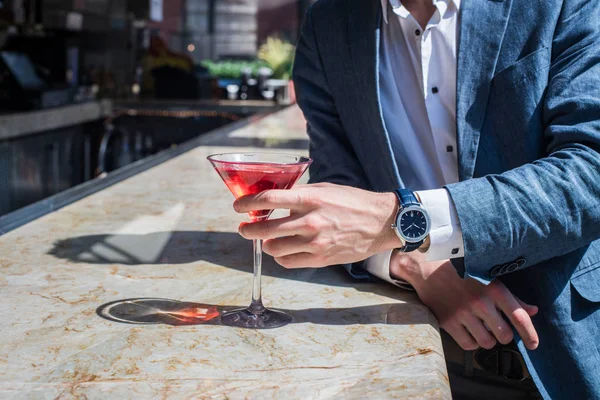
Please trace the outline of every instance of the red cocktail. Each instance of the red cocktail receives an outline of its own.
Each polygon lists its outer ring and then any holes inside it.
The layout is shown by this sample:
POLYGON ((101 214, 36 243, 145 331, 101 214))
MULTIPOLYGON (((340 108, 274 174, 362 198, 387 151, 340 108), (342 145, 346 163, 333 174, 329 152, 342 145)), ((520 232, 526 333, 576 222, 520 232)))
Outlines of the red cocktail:
MULTIPOLYGON (((215 166, 215 168, 229 189, 236 198, 247 195, 254 194, 267 190, 276 189, 290 189, 303 173, 306 167, 302 165, 283 166, 264 163, 266 164, 223 165, 215 166)), ((273 210, 258 210, 249 213, 251 219, 255 221, 268 218, 273 210)))
MULTIPOLYGON (((213 155, 208 158, 229 189, 236 198, 273 189, 290 189, 305 171, 312 161, 306 157, 287 155, 263 153, 231 153, 213 155)), ((260 329, 281 327, 292 321, 288 314, 266 309, 262 304, 261 289, 262 244, 260 240, 254 240, 254 280, 252 302, 247 309, 234 311, 224 314, 221 318, 223 323, 232 326, 260 329)), ((256 221, 267 219, 273 210, 257 210, 249 213, 251 220, 256 221)))

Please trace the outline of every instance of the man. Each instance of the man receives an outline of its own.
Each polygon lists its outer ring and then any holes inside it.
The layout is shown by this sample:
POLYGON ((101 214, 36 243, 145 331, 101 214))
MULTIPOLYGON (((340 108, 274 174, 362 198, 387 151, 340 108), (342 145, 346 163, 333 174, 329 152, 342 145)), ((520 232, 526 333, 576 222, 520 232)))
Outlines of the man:
POLYGON ((600 398, 600 127, 600 5, 598 1, 560 0, 533 3, 525 0, 382 0, 319 0, 308 12, 298 47, 294 74, 298 101, 308 122, 312 158, 311 182, 324 182, 287 191, 271 191, 237 200, 235 211, 281 208, 292 210, 288 218, 244 225, 239 230, 244 237, 267 239, 263 248, 285 267, 320 267, 342 263, 356 277, 365 269, 391 282, 408 281, 440 320, 440 324, 465 350, 510 342, 514 335, 501 314, 505 315, 515 329, 517 345, 543 398, 600 398))

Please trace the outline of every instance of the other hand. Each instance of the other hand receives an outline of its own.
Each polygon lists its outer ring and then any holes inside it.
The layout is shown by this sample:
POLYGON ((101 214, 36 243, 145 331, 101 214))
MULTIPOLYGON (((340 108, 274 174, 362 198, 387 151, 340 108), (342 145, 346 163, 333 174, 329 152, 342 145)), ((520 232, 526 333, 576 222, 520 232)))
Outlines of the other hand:
POLYGON ((448 332, 464 350, 474 350, 480 347, 491 350, 498 342, 506 344, 513 340, 513 331, 501 314, 505 315, 518 332, 526 347, 531 350, 535 350, 540 342, 531 318, 539 311, 537 307, 523 302, 509 291, 500 280, 496 279, 487 286, 473 279, 461 279, 449 261, 437 262, 424 262, 404 253, 394 252, 390 268, 390 275, 404 279, 413 285, 423 303, 428 306, 438 319, 441 328, 448 332))
POLYGON ((378 252, 402 246, 391 227, 398 208, 397 197, 392 193, 376 193, 350 187, 323 183, 317 184, 301 185, 289 190, 271 190, 237 199, 234 204, 234 208, 239 214, 257 210, 290 209, 290 216, 285 218, 242 224, 238 230, 245 239, 265 239, 263 250, 274 257, 279 264, 287 268, 318 267, 361 261, 378 252))

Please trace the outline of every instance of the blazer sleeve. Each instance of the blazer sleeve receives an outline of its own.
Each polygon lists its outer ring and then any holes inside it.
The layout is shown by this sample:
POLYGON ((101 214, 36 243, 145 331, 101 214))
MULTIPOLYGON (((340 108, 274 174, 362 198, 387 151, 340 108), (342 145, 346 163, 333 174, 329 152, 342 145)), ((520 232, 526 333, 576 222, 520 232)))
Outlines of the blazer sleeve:
POLYGON ((555 32, 552 45, 552 57, 546 96, 543 104, 544 134, 548 144, 546 157, 501 174, 473 179, 446 186, 456 206, 463 235, 465 250, 464 264, 465 275, 487 283, 500 274, 534 265, 554 257, 566 254, 591 243, 600 237, 600 25, 600 9, 596 2, 565 0, 555 32))
MULTIPOLYGON (((312 15, 313 7, 311 6, 306 15, 297 46, 293 72, 293 77, 298 105, 302 110, 307 121, 307 130, 310 141, 310 156, 314 160, 309 170, 309 183, 326 182, 365 189, 369 189, 369 183, 354 151, 341 121, 335 102, 331 93, 323 66, 316 38, 312 15)), ((365 270, 364 261, 353 264, 342 265, 354 278, 369 281, 374 278, 365 270)))
POLYGON ((342 123, 334 100, 331 94, 319 51, 314 29, 312 14, 312 6, 307 12, 297 47, 293 72, 293 76, 298 104, 303 112, 307 122, 307 130, 310 140, 310 156, 314 160, 309 170, 310 178, 310 183, 326 182, 368 189, 368 183, 363 170, 352 147, 342 123))

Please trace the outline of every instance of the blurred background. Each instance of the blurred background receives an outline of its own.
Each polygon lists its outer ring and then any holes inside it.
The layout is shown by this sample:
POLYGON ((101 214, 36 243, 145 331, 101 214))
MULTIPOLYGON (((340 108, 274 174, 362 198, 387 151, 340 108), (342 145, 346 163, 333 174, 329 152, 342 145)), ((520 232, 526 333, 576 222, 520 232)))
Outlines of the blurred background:
POLYGON ((290 77, 295 45, 304 14, 312 0, 0 0, 0 217, 126 166, 219 128, 259 113, 270 112, 294 103, 295 97, 290 77))

